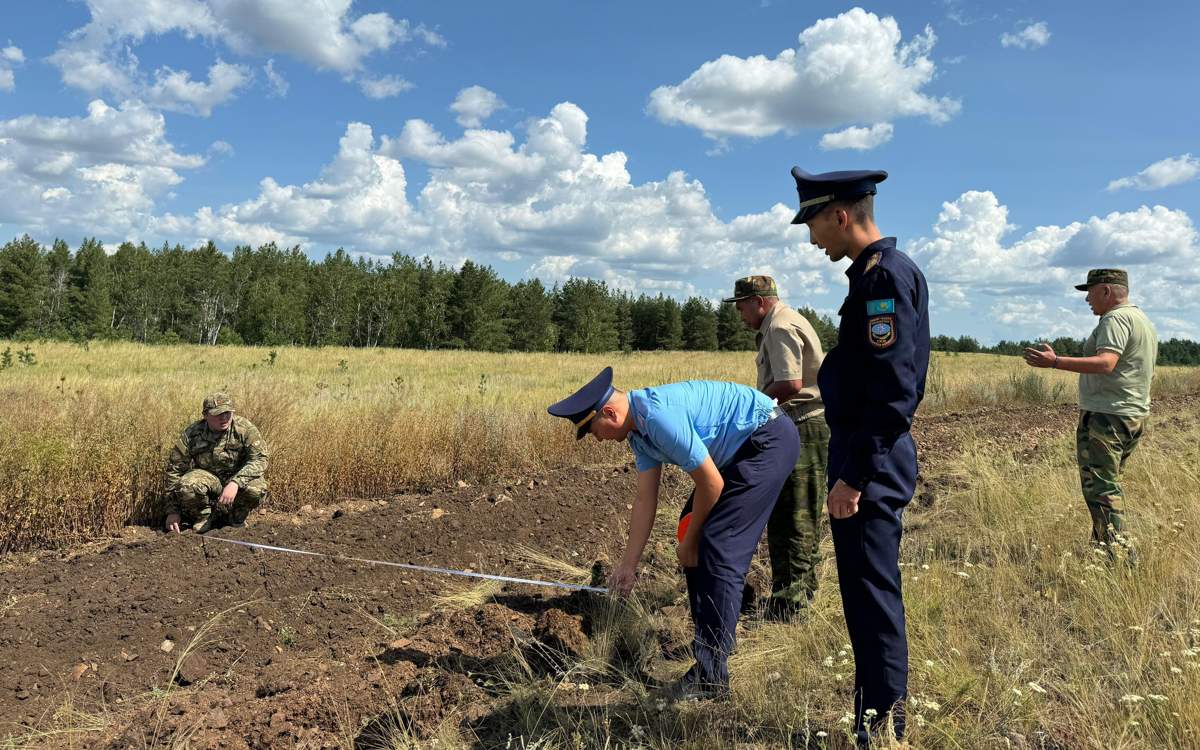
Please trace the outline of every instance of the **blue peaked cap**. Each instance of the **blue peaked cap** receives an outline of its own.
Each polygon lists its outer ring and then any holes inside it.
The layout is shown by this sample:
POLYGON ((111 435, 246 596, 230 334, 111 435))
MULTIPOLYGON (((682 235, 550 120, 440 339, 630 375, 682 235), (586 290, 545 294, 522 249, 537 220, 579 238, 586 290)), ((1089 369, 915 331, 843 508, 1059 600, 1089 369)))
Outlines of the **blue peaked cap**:
POLYGON ((811 175, 798 167, 793 167, 791 173, 796 182, 799 199, 799 211, 791 223, 796 224, 804 223, 815 216, 830 202, 841 200, 852 200, 868 194, 874 195, 877 191, 876 184, 886 179, 888 175, 884 170, 837 171, 811 175))
POLYGON ((615 390, 612 385, 613 373, 612 367, 606 367, 592 380, 570 396, 549 406, 547 410, 549 414, 570 420, 576 429, 576 440, 580 439, 588 432, 591 421, 612 395, 615 390))

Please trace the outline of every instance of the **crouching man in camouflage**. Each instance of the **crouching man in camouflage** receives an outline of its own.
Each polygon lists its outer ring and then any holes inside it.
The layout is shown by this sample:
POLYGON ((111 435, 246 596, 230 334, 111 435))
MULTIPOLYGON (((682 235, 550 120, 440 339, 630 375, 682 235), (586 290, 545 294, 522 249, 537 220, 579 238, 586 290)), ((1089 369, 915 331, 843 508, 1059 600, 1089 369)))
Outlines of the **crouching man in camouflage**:
POLYGON ((167 504, 166 529, 179 534, 183 518, 195 524, 194 530, 201 534, 224 526, 242 527, 251 510, 258 506, 268 488, 264 477, 268 460, 268 451, 259 431, 248 419, 235 415, 232 399, 225 393, 214 393, 203 399, 203 418, 186 427, 173 447, 167 462, 166 481, 167 504))
POLYGON ((1141 438, 1150 408, 1153 369, 1157 356, 1157 335, 1147 316, 1128 300, 1129 284, 1127 272, 1120 269, 1096 269, 1089 271, 1086 282, 1075 288, 1087 292, 1087 302, 1100 321, 1086 342, 1083 357, 1058 356, 1049 345, 1026 349, 1024 357, 1030 366, 1055 368, 1079 373, 1080 417, 1077 429, 1077 450, 1082 490, 1091 518, 1093 543, 1105 546, 1111 556, 1117 544, 1133 552, 1124 533, 1123 503, 1124 495, 1119 483, 1122 471, 1141 438))

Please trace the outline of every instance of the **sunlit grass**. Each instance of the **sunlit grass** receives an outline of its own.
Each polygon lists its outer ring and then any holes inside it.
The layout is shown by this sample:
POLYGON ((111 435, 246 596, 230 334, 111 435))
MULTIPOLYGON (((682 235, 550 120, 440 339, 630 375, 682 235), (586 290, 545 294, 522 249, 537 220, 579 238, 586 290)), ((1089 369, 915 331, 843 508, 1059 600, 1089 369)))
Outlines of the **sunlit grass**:
MULTIPOLYGON (((290 509, 352 497, 384 497, 401 491, 442 486, 454 480, 489 481, 577 463, 625 461, 628 452, 620 445, 576 444, 563 422, 547 416, 544 408, 611 364, 620 387, 630 388, 696 378, 753 383, 754 367, 751 353, 660 352, 606 355, 514 354, 380 349, 147 346, 128 343, 94 343, 87 347, 63 343, 31 344, 37 365, 14 364, 0 375, 0 552, 64 544, 112 533, 130 521, 151 521, 159 516, 165 454, 181 429, 197 417, 204 393, 220 389, 232 393, 240 411, 262 429, 272 450, 266 508, 290 509)), ((1067 373, 1029 370, 1016 358, 987 355, 936 355, 923 414, 1074 399, 1074 379, 1067 373)), ((1175 368, 1160 372, 1159 392, 1200 391, 1200 369, 1175 368)))

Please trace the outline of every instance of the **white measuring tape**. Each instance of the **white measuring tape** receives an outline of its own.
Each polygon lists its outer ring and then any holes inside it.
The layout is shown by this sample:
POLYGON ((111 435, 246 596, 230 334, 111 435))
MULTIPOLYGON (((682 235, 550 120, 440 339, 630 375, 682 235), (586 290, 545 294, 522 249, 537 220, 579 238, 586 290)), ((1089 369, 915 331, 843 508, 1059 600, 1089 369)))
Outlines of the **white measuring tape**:
POLYGON ((555 582, 479 573, 470 571, 368 559, 342 555, 329 554, 218 537, 198 535, 202 545, 206 542, 213 541, 263 550, 331 559, 400 568, 420 572, 457 576, 578 591, 587 591, 599 593, 608 593, 606 588, 559 582, 555 582))

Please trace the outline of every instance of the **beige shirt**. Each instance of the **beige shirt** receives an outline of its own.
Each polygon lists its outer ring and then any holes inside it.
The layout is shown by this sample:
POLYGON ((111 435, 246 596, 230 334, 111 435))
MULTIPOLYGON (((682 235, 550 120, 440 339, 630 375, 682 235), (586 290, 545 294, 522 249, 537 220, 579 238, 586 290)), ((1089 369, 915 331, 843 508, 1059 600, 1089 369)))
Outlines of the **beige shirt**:
POLYGON ((1081 374, 1079 378, 1080 410, 1132 417, 1146 417, 1149 412, 1153 368, 1157 357, 1157 336, 1152 324, 1140 308, 1124 302, 1102 316, 1097 326, 1085 343, 1083 356, 1094 356, 1101 350, 1115 352, 1119 358, 1115 368, 1111 374, 1081 374))
POLYGON ((780 405, 794 420, 824 411, 817 383, 817 377, 824 355, 820 339, 810 322, 794 309, 780 301, 766 315, 755 338, 758 346, 757 365, 757 388, 764 393, 772 383, 789 380, 801 380, 803 389, 790 399, 780 405))

